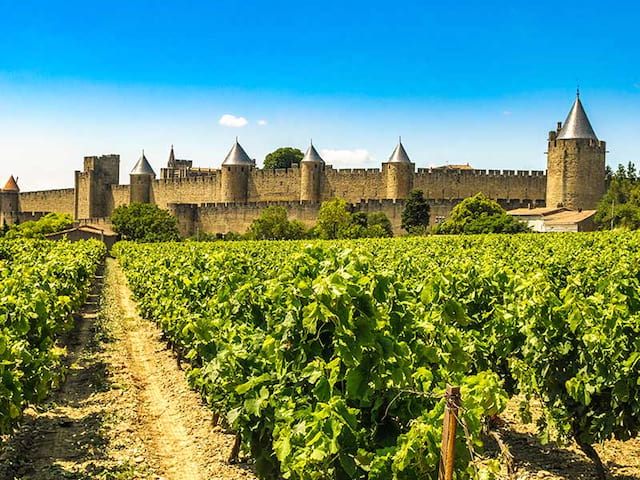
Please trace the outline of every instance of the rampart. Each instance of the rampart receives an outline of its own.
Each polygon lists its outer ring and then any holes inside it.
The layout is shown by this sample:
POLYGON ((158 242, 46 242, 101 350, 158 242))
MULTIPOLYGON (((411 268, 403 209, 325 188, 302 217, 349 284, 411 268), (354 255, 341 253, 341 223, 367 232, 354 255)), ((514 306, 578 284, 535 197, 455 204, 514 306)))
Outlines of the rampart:
MULTIPOLYGON (((150 181, 148 198, 150 202, 173 211, 179 222, 180 230, 187 236, 197 232, 224 233, 231 231, 243 233, 267 206, 282 206, 286 208, 290 219, 298 220, 309 226, 315 224, 321 201, 343 198, 350 203, 354 211, 383 211, 390 220, 396 234, 402 233, 401 220, 403 201, 410 187, 421 189, 431 205, 431 222, 435 223, 444 220, 460 200, 481 192, 498 201, 507 209, 545 204, 547 178, 543 171, 485 170, 442 168, 420 168, 414 171, 414 164, 405 164, 407 168, 390 170, 389 164, 383 164, 383 169, 335 169, 329 165, 321 165, 319 172, 319 195, 310 196, 302 174, 303 169, 297 166, 287 169, 266 170, 253 168, 237 169, 234 175, 246 175, 246 188, 239 196, 242 200, 232 203, 223 203, 223 170, 207 169, 206 175, 165 176, 150 181)), ((76 189, 20 193, 20 211, 25 212, 45 212, 52 211, 69 213, 79 220, 101 218, 108 218, 116 207, 129 204, 131 200, 131 186, 117 184, 119 157, 111 155, 100 157, 85 157, 85 170, 76 172, 76 189)))
POLYGON ((290 201, 296 201, 300 199, 300 192, 301 182, 300 169, 297 165, 289 169, 276 169, 272 170, 254 169, 249 176, 248 189, 248 202, 267 202, 290 201))
MULTIPOLYGON (((219 234, 231 232, 245 233, 251 224, 269 206, 280 206, 287 209, 289 220, 299 220, 309 228, 316 224, 320 204, 311 202, 291 201, 276 201, 274 202, 228 203, 188 204, 180 203, 169 204, 168 208, 178 219, 179 228, 182 235, 191 237, 199 232, 219 234)), ((360 211, 367 213, 382 211, 386 214, 390 221, 395 235, 405 233, 401 227, 401 216, 404 205, 404 200, 381 199, 383 200, 369 200, 351 203, 350 207, 353 212, 360 211)), ((463 200, 461 197, 454 199, 429 199, 430 209, 430 224, 439 223, 449 216, 453 207, 463 200)), ((518 208, 544 205, 544 199, 496 199, 506 210, 518 208)))
POLYGON ((365 199, 381 199, 385 198, 386 192, 386 186, 381 170, 377 169, 334 169, 330 166, 327 166, 322 184, 322 195, 321 197, 323 201, 330 200, 334 198, 342 198, 352 203, 359 202, 365 199))
POLYGON ((48 212, 67 213, 73 216, 75 215, 75 191, 72 187, 71 189, 63 189, 27 192, 20 192, 20 208, 21 212, 48 212))
POLYGON ((216 202, 220 197, 221 184, 220 181, 220 173, 217 172, 209 176, 205 176, 189 177, 177 179, 161 179, 152 181, 151 194, 152 202, 156 204, 161 208, 167 208, 168 205, 174 203, 197 203, 216 202))
POLYGON ((491 199, 544 199, 546 194, 546 174, 542 171, 502 170, 448 169, 417 169, 414 180, 414 188, 421 189, 427 198, 451 199, 469 197, 481 192, 491 199))

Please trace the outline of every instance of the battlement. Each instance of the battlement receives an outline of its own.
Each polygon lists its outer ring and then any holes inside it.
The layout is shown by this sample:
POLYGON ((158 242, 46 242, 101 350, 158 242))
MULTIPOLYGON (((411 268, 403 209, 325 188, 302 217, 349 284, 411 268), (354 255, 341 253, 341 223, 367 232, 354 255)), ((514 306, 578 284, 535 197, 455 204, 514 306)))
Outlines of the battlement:
POLYGON ((377 168, 353 168, 339 169, 335 169, 331 166, 327 166, 325 170, 327 174, 332 175, 352 175, 359 176, 380 175, 382 172, 382 170, 377 168))
POLYGON ((154 179, 154 185, 172 185, 176 186, 181 185, 194 185, 210 183, 216 182, 218 180, 221 172, 217 170, 208 175, 185 177, 164 178, 154 179))
POLYGON ((243 208, 244 209, 262 209, 275 206, 289 208, 294 207, 298 207, 301 205, 314 205, 314 202, 307 202, 296 200, 292 200, 288 201, 284 200, 282 201, 267 201, 249 202, 245 203, 241 202, 214 202, 195 204, 200 208, 231 209, 243 208))
POLYGON ((255 178, 263 179, 287 177, 298 178, 299 176, 300 169, 297 165, 293 165, 289 168, 279 169, 255 169, 251 171, 251 175, 255 178))
POLYGON ((416 174, 421 175, 428 175, 450 177, 455 177, 457 178, 461 176, 466 177, 511 177, 515 176, 524 177, 542 177, 546 176, 546 172, 537 170, 504 170, 490 169, 486 170, 480 169, 451 169, 429 168, 418 168, 416 174))

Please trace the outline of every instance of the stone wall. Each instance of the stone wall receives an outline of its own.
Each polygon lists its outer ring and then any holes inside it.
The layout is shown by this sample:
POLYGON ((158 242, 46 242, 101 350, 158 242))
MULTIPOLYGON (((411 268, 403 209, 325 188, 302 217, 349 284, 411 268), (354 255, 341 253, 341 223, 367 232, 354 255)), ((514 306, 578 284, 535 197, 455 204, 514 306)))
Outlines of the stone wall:
POLYGON ((248 202, 296 201, 300 200, 301 183, 300 168, 296 167, 288 169, 262 170, 254 169, 250 174, 248 186, 248 202))
POLYGON ((211 203, 218 202, 220 197, 220 173, 214 175, 179 179, 166 179, 154 180, 152 183, 152 202, 165 209, 172 203, 211 203))
POLYGON ((75 215, 75 189, 64 189, 29 192, 20 192, 20 210, 23 212, 46 212, 67 213, 73 216, 75 215))
POLYGON ((111 185, 110 194, 108 204, 109 217, 113 211, 116 207, 123 205, 128 205, 130 198, 130 185, 111 185))
POLYGON ((493 199, 527 199, 544 200, 546 195, 546 176, 543 171, 485 170, 418 169, 414 182, 414 188, 421 189, 426 198, 445 199, 467 198, 481 192, 486 196, 493 199))
POLYGON ((322 184, 321 200, 324 201, 336 198, 342 198, 349 202, 354 203, 358 202, 364 199, 382 199, 386 198, 386 185, 381 170, 377 169, 343 169, 337 170, 328 165, 325 170, 325 175, 322 184))

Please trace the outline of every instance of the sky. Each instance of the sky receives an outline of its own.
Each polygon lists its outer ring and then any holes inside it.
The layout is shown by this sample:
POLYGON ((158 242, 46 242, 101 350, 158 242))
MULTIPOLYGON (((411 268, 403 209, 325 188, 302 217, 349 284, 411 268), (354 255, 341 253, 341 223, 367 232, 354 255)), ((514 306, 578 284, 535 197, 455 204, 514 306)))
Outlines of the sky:
POLYGON ((3 28, 0 38, 0 183, 13 173, 23 191, 73 187, 73 171, 81 169, 83 156, 116 153, 121 155, 121 183, 128 183, 128 174, 143 150, 157 173, 166 164, 172 143, 178 158, 192 159, 197 167, 219 167, 236 137, 259 166, 266 154, 283 145, 306 149, 311 138, 327 162, 338 168, 377 168, 390 156, 399 136, 416 167, 466 163, 482 169, 545 170, 546 135, 569 113, 578 84, 587 113, 599 138, 607 141, 609 165, 640 160, 640 53, 636 33, 640 15, 640 2, 515 1, 399 2, 210 1, 168 2, 163 1, 57 2, 0 0, 3 28))

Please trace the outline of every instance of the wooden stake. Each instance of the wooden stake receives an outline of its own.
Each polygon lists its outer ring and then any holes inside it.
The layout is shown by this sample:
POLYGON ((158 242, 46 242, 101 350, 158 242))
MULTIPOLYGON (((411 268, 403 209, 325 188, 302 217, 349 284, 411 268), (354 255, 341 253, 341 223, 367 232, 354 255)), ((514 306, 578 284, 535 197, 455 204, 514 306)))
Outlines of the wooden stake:
POLYGON ((447 384, 445 397, 446 401, 443 425, 441 451, 438 480, 452 480, 454 467, 456 431, 457 423, 458 408, 460 404, 460 387, 454 387, 447 384))

